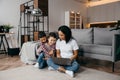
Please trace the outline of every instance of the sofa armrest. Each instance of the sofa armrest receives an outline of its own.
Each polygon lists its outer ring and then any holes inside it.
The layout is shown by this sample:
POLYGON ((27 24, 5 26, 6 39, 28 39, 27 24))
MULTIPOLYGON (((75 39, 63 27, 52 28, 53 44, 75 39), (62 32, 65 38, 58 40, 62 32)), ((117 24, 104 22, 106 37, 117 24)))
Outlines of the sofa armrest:
POLYGON ((113 38, 112 45, 112 54, 113 62, 120 60, 120 34, 115 34, 113 38))

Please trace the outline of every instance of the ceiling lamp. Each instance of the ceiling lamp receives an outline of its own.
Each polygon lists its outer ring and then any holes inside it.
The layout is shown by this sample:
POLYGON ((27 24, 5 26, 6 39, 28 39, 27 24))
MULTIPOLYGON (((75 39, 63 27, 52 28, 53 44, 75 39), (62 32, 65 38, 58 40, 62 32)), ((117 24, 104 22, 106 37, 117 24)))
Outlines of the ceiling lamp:
POLYGON ((42 14, 42 10, 38 8, 39 9, 33 9, 31 12, 32 15, 35 16, 41 16, 42 14))

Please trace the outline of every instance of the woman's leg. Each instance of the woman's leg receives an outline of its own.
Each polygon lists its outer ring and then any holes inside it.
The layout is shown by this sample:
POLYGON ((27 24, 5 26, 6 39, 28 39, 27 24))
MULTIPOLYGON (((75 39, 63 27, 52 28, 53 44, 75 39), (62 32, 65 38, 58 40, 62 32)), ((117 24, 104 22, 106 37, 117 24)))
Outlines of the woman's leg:
POLYGON ((75 59, 72 63, 72 65, 68 66, 64 66, 65 69, 68 70, 75 72, 77 72, 78 71, 80 66, 75 59))
POLYGON ((74 75, 73 71, 66 70, 65 68, 61 66, 54 63, 52 59, 53 58, 49 58, 47 61, 47 65, 52 67, 56 70, 61 71, 59 72, 63 72, 71 76, 72 77, 74 77, 74 75))
POLYGON ((56 70, 58 70, 58 69, 60 66, 54 63, 52 59, 53 58, 48 58, 47 61, 47 65, 52 67, 56 70))
POLYGON ((37 61, 39 64, 39 69, 41 69, 47 66, 46 60, 44 60, 45 56, 44 57, 44 52, 40 53, 37 61))

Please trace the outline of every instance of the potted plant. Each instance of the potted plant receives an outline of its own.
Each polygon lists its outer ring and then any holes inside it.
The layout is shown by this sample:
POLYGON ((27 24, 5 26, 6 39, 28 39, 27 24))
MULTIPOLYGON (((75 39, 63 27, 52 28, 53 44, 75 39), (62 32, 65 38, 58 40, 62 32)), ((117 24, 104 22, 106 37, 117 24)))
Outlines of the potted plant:
POLYGON ((14 27, 9 24, 5 24, 4 26, 3 24, 4 32, 8 33, 11 28, 12 28, 14 27))

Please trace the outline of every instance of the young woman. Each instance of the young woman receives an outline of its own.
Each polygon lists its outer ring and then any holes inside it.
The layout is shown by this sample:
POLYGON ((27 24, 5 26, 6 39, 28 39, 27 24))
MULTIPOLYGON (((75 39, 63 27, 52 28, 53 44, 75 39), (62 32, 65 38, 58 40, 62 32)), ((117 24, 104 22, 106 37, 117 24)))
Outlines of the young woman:
POLYGON ((77 72, 79 68, 79 65, 76 61, 76 60, 78 53, 78 46, 76 40, 72 38, 72 36, 71 29, 69 27, 65 26, 60 26, 58 30, 59 39, 57 40, 56 45, 56 53, 58 58, 62 57, 63 58, 71 58, 69 59, 73 61, 72 64, 73 65, 67 66, 63 66, 55 64, 52 60, 52 58, 49 58, 47 61, 48 66, 50 66, 54 68, 54 69, 59 71, 62 72, 63 72, 71 76, 72 77, 74 77, 74 72, 77 72))

